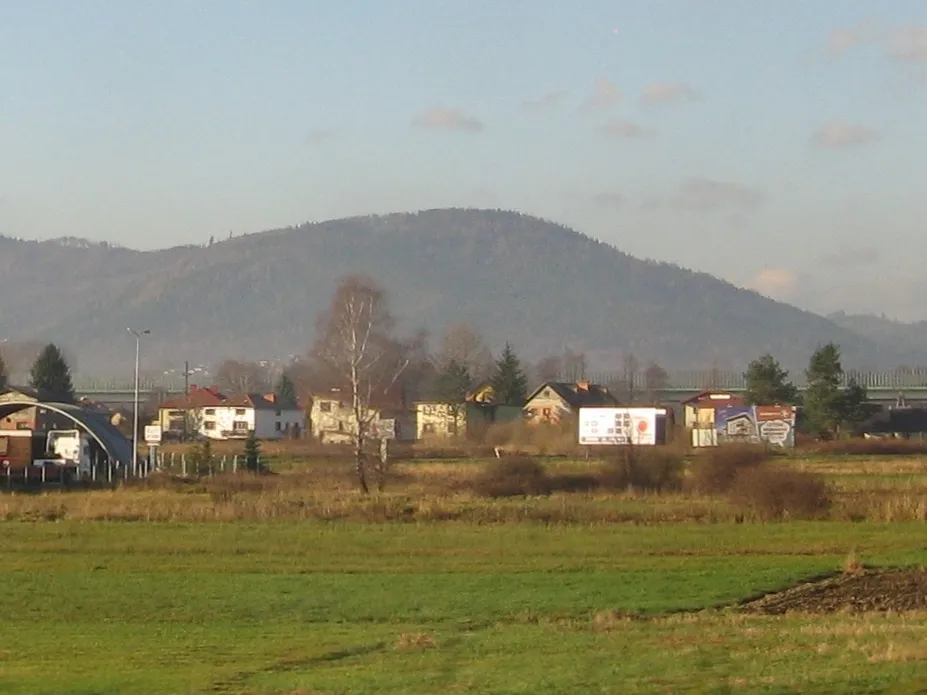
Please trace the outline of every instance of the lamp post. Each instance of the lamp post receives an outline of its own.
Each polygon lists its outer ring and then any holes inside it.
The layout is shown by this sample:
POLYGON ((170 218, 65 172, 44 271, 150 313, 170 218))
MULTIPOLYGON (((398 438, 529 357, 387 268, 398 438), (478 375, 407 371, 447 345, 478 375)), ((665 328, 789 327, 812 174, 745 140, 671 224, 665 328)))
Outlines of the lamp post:
POLYGON ((138 331, 130 327, 126 329, 135 337, 136 341, 134 383, 133 435, 131 468, 131 472, 134 477, 137 473, 138 457, 137 455, 138 445, 138 433, 139 419, 138 415, 139 405, 139 373, 140 351, 140 341, 142 336, 151 334, 149 329, 138 331))

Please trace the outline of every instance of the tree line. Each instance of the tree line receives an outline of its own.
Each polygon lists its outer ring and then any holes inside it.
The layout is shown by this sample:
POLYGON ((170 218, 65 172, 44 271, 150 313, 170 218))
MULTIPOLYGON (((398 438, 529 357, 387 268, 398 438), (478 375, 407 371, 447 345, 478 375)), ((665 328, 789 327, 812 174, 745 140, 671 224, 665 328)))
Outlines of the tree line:
POLYGON ((804 426, 807 431, 821 438, 829 439, 839 435, 842 429, 862 421, 873 414, 875 407, 869 402, 866 388, 851 377, 844 386, 844 374, 839 346, 829 343, 817 349, 811 356, 805 372, 806 388, 802 394, 789 378, 789 374, 770 353, 751 361, 744 375, 746 388, 745 395, 747 403, 753 405, 790 405, 801 406, 804 426))

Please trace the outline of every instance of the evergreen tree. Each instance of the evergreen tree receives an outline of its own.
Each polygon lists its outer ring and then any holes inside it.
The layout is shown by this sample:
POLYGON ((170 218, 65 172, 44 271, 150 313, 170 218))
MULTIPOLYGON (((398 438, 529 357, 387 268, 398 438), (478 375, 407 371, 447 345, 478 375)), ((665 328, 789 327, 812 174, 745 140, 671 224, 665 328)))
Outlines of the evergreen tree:
POLYGON ((752 405, 779 405, 794 404, 797 399, 797 389, 788 379, 788 372, 782 369, 777 360, 769 353, 751 362, 745 374, 747 402, 752 405))
POLYGON ((500 358, 495 362, 495 369, 490 381, 494 394, 494 402, 499 405, 523 406, 527 398, 527 379, 521 367, 520 362, 510 345, 507 342, 500 358))
POLYGON ((8 373, 6 364, 3 357, 2 353, 0 353, 0 391, 6 390, 8 383, 8 373))
POLYGON ((846 422, 853 424, 861 422, 872 415, 879 407, 874 407, 869 401, 866 387, 858 382, 855 378, 851 378, 848 382, 847 387, 844 393, 843 418, 846 422))
POLYGON ((822 437, 829 438, 838 433, 841 424, 844 419, 846 402, 845 395, 841 387, 843 372, 839 347, 831 342, 815 351, 805 372, 808 386, 804 396, 804 411, 808 424, 814 433, 822 437))
POLYGON ((298 401, 295 383, 288 374, 284 372, 280 377, 275 387, 274 391, 278 402, 285 407, 295 407, 298 401))
POLYGON ((451 358, 437 378, 435 384, 435 396, 437 401, 447 406, 449 416, 454 420, 454 425, 459 427, 459 420, 461 412, 465 405, 466 398, 472 386, 472 379, 467 366, 451 358))
POLYGON ((246 469, 252 472, 258 472, 260 468, 260 443, 256 438, 254 430, 250 430, 247 438, 244 444, 243 456, 246 469))
POLYGON ((32 367, 30 385, 40 393, 42 398, 58 402, 71 403, 75 402, 75 396, 70 369, 60 349, 54 344, 50 343, 44 347, 32 367))

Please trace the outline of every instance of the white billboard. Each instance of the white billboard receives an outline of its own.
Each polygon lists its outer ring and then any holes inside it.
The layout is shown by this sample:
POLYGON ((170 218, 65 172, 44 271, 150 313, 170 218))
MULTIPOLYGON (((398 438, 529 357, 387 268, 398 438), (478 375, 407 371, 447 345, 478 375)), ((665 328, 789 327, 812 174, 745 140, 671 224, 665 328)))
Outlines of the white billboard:
POLYGON ((664 408, 643 407, 631 408, 580 408, 579 413, 578 437, 580 445, 634 445, 651 446, 657 444, 657 417, 667 414, 664 408))

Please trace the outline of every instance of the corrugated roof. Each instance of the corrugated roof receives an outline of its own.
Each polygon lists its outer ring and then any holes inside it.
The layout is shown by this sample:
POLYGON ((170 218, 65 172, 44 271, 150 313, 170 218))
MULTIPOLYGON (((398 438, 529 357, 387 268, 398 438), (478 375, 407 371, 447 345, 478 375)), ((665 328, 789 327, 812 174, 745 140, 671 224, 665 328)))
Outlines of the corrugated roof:
POLYGON ((56 403, 40 401, 12 401, 0 403, 0 420, 22 410, 33 407, 43 408, 64 415, 73 421, 79 429, 83 429, 97 441, 110 458, 118 462, 123 466, 130 467, 132 462, 132 446, 130 441, 103 415, 72 404, 56 403))

